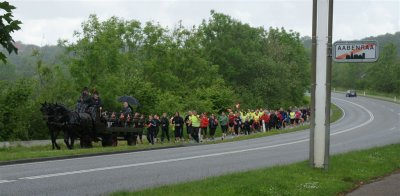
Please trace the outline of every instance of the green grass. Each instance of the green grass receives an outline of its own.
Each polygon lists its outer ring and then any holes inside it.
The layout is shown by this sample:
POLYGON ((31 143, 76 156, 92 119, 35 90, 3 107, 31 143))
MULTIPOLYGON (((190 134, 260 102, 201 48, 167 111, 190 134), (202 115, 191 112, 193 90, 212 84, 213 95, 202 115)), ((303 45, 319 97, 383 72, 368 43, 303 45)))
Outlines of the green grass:
MULTIPOLYGON (((123 141, 119 141, 118 146, 116 147, 102 147, 100 143, 93 143, 95 147, 88 149, 80 149, 76 144, 74 150, 67 150, 65 145, 59 141, 62 150, 52 150, 51 145, 27 147, 18 146, 16 147, 0 148, 0 163, 2 162, 20 160, 25 160, 41 158, 59 157, 63 157, 79 155, 83 155, 101 153, 119 152, 163 147, 167 147, 188 144, 186 143, 178 143, 168 142, 161 144, 149 145, 146 140, 144 135, 143 142, 144 140, 144 144, 140 144, 136 146, 129 146, 123 141)), ((274 135, 281 134, 303 130, 308 129, 310 125, 304 125, 302 126, 298 126, 290 129, 274 130, 269 131, 264 133, 258 133, 225 139, 226 140, 221 140, 209 141, 201 144, 211 144, 244 140, 274 135)), ((343 115, 341 110, 336 106, 332 104, 331 106, 333 113, 331 118, 331 122, 335 122, 337 120, 343 115)), ((220 137, 222 134, 219 127, 216 132, 216 137, 220 137)), ((173 136, 173 131, 170 131, 170 136, 173 136)))
POLYGON ((0 148, 0 162, 20 160, 26 160, 40 158, 59 157, 63 157, 79 155, 92 154, 114 152, 120 152, 134 150, 155 148, 172 146, 176 146, 178 144, 170 143, 150 145, 146 144, 134 146, 128 146, 125 141, 119 141, 118 146, 116 147, 102 147, 100 143, 92 143, 94 144, 93 148, 85 149, 80 148, 76 144, 74 150, 67 150, 65 145, 63 143, 59 143, 61 147, 61 150, 52 150, 50 145, 27 147, 18 146, 14 147, 4 148, 0 148))
POLYGON ((202 180, 145 190, 138 192, 129 192, 125 191, 114 193, 113 196, 138 195, 215 195, 221 196, 226 195, 324 195, 322 196, 337 195, 351 190, 362 184, 367 183, 376 178, 383 176, 400 169, 400 143, 388 146, 353 152, 331 156, 330 163, 330 167, 328 171, 310 168, 307 161, 292 164, 283 166, 278 166, 238 173, 235 173, 217 177, 213 177, 202 180))

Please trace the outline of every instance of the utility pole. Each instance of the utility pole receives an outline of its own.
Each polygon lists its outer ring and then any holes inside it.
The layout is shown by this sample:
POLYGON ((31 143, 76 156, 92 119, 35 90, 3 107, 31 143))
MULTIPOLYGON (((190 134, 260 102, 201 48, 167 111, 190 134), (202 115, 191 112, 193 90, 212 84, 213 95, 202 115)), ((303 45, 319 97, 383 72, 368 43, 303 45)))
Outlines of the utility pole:
POLYGON ((333 10, 333 0, 313 0, 312 43, 312 75, 311 98, 311 120, 310 143, 310 166, 318 168, 328 168, 329 158, 330 134, 330 122, 331 84, 331 73, 332 51, 332 32, 333 10))

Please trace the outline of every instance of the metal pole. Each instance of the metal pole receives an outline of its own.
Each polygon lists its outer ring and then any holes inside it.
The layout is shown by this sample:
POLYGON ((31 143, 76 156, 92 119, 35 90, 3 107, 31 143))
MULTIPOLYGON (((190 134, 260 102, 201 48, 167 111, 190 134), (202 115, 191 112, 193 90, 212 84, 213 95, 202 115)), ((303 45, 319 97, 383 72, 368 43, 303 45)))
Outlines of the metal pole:
POLYGON ((311 114, 310 119, 311 117, 310 124, 310 140, 309 159, 309 163, 311 167, 314 167, 314 143, 315 121, 315 98, 316 76, 316 49, 317 45, 316 38, 317 16, 317 0, 313 0, 312 19, 312 47, 311 68, 311 97, 310 112, 311 114))
POLYGON ((327 130, 326 117, 327 103, 326 103, 328 94, 327 91, 327 71, 328 33, 329 9, 329 0, 318 0, 317 9, 317 21, 316 34, 317 38, 316 65, 315 105, 315 112, 314 139, 314 159, 314 167, 319 168, 325 168, 326 140, 326 134, 327 130))
POLYGON ((324 169, 328 169, 329 162, 330 146, 330 115, 331 93, 331 83, 332 61, 332 34, 333 12, 333 0, 329 0, 329 6, 328 27, 328 33, 327 54, 327 62, 326 83, 326 91, 327 95, 326 98, 325 125, 326 129, 325 134, 325 150, 324 165, 324 169))

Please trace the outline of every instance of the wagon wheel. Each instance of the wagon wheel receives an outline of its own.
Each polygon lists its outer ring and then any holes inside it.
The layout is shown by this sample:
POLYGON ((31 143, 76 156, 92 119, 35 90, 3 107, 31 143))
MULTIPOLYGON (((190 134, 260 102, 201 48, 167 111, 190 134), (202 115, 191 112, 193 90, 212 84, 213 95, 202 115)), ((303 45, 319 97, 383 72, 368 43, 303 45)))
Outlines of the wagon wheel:
POLYGON ((137 142, 137 134, 135 133, 130 133, 129 135, 128 133, 127 140, 127 144, 130 146, 135 146, 137 142))
POLYGON ((112 146, 117 146, 118 145, 118 141, 117 136, 113 134, 112 137, 112 146))
POLYGON ((102 137, 102 145, 103 147, 112 146, 113 144, 112 136, 109 134, 104 134, 102 137))

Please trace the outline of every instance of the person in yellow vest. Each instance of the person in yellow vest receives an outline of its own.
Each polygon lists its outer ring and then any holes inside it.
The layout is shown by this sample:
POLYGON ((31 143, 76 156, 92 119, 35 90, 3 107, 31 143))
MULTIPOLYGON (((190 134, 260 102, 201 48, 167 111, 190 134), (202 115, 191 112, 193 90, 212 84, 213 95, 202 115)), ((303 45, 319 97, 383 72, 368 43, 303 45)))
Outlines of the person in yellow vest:
POLYGON ((292 126, 296 125, 295 124, 295 119, 296 115, 294 111, 295 110, 291 110, 289 114, 290 120, 291 127, 292 126))
MULTIPOLYGON (((254 112, 253 111, 249 109, 247 114, 247 118, 249 121, 250 126, 251 124, 251 128, 253 128, 253 125, 252 127, 254 120, 254 112)), ((252 129, 252 132, 254 132, 254 129, 252 129)))
POLYGON ((191 135, 194 140, 198 143, 199 143, 199 139, 200 123, 200 117, 198 116, 196 111, 192 111, 192 114, 189 118, 190 121, 192 126, 192 131, 191 135))

